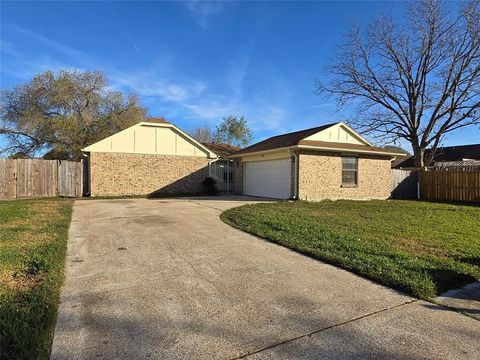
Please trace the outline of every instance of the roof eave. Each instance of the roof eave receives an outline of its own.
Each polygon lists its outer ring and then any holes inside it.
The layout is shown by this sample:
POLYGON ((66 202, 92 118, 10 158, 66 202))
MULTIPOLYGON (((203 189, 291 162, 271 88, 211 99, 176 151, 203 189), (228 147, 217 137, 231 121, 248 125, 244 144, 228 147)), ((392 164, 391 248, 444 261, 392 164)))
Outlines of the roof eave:
POLYGON ((356 153, 367 154, 382 155, 394 157, 399 156, 403 156, 406 155, 402 153, 388 152, 372 150, 354 149, 345 148, 339 147, 338 148, 332 147, 327 147, 307 145, 297 145, 289 148, 293 149, 299 149, 316 150, 327 151, 347 153, 356 153))
MULTIPOLYGON (((147 126, 156 127, 163 127, 172 128, 176 130, 181 134, 189 139, 194 143, 205 151, 208 159, 215 159, 220 157, 219 155, 209 149, 179 128, 174 125, 170 123, 164 123, 144 122, 140 122, 136 124, 119 132, 114 134, 99 141, 98 142, 108 139, 108 138, 118 134, 123 131, 131 129, 133 127, 147 126)), ((86 147, 81 149, 82 152, 89 152, 92 150, 88 148, 90 148, 97 143, 97 142, 86 147)))
POLYGON ((169 123, 161 123, 153 122, 141 121, 143 122, 139 122, 137 125, 147 126, 158 127, 175 127, 173 124, 169 123))
POLYGON ((235 154, 230 155, 229 158, 237 158, 247 156, 255 155, 260 154, 273 152, 277 151, 286 150, 290 149, 292 147, 278 147, 280 148, 275 148, 271 149, 258 151, 235 154))
POLYGON ((330 147, 326 147, 307 145, 293 145, 295 146, 284 147, 271 149, 267 150, 230 155, 229 158, 237 158, 267 153, 284 150, 292 150, 299 149, 308 150, 327 151, 347 153, 357 153, 366 154, 381 155, 393 157, 406 155, 402 153, 378 151, 374 150, 351 149, 339 147, 338 148, 330 147))

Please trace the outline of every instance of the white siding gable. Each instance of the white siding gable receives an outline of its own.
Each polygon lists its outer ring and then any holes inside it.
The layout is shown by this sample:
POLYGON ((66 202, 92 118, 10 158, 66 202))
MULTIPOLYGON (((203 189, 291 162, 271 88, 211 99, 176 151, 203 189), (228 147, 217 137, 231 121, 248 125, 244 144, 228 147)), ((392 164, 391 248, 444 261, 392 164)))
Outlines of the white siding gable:
POLYGON ((345 143, 363 145, 372 145, 357 133, 343 123, 338 123, 328 128, 305 138, 303 140, 316 141, 334 142, 341 143, 345 143))
POLYGON ((176 127, 170 124, 140 123, 102 140, 83 149, 83 151, 90 152, 104 152, 127 153, 171 155, 193 156, 215 158, 215 154, 196 141, 176 127))

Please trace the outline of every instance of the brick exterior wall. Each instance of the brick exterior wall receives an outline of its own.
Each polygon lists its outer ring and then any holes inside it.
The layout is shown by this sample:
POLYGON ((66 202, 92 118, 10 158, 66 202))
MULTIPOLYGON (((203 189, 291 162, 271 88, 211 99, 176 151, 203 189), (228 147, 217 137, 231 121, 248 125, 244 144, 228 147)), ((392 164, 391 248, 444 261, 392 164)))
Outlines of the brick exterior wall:
POLYGON ((243 162, 240 160, 235 160, 234 163, 234 169, 233 167, 234 175, 234 193, 238 195, 242 195, 243 193, 243 162))
POLYGON ((92 196, 121 195, 147 195, 152 193, 167 194, 193 194, 202 192, 201 182, 208 176, 208 159, 202 157, 119 153, 90 153, 90 187, 92 196))
POLYGON ((342 187, 342 165, 341 154, 337 153, 302 151, 299 157, 299 199, 315 201, 326 199, 384 199, 389 197, 391 192, 391 163, 389 157, 362 155, 358 155, 358 186, 352 188, 342 187))

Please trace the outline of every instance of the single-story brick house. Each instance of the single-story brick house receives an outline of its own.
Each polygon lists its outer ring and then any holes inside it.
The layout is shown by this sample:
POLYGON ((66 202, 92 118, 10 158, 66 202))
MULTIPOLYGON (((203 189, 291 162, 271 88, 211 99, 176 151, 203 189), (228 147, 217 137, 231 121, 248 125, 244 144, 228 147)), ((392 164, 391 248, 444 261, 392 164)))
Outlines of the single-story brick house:
POLYGON ((385 199, 391 195, 391 161, 397 156, 404 155, 374 146, 343 122, 340 122, 272 137, 243 149, 229 156, 234 160, 235 192, 247 195, 286 199, 291 198, 315 201, 325 199, 385 199))
POLYGON ((312 200, 349 198, 354 199, 389 198, 391 190, 391 161, 399 154, 374 146, 344 123, 335 123, 272 137, 241 150, 224 144, 208 143, 202 144, 174 125, 161 119, 149 119, 84 148, 86 168, 89 180, 86 187, 91 196, 167 194, 193 194, 202 192, 202 181, 209 176, 215 177, 222 192, 283 199, 293 198, 312 200))
POLYGON ((209 176, 210 169, 209 165, 239 149, 225 144, 202 144, 174 125, 162 119, 152 118, 130 127, 83 149, 85 156, 85 172, 88 180, 86 185, 87 193, 92 196, 106 196, 168 194, 196 194, 202 191, 202 181, 209 176))

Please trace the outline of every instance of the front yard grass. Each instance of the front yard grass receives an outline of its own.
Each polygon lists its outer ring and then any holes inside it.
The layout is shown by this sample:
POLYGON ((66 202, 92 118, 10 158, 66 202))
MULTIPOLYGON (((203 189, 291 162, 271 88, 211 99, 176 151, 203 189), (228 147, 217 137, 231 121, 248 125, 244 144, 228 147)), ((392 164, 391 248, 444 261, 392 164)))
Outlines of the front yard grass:
POLYGON ((72 199, 49 199, 0 201, 0 358, 5 359, 48 359, 55 326, 60 288, 62 283, 69 223, 71 217, 72 199))
POLYGON ((480 279, 480 207, 412 201, 325 201, 317 203, 285 201, 241 206, 225 211, 221 216, 222 220, 235 227, 321 260, 338 266, 383 284, 403 291, 422 299, 430 299, 449 289, 457 288, 480 279))

